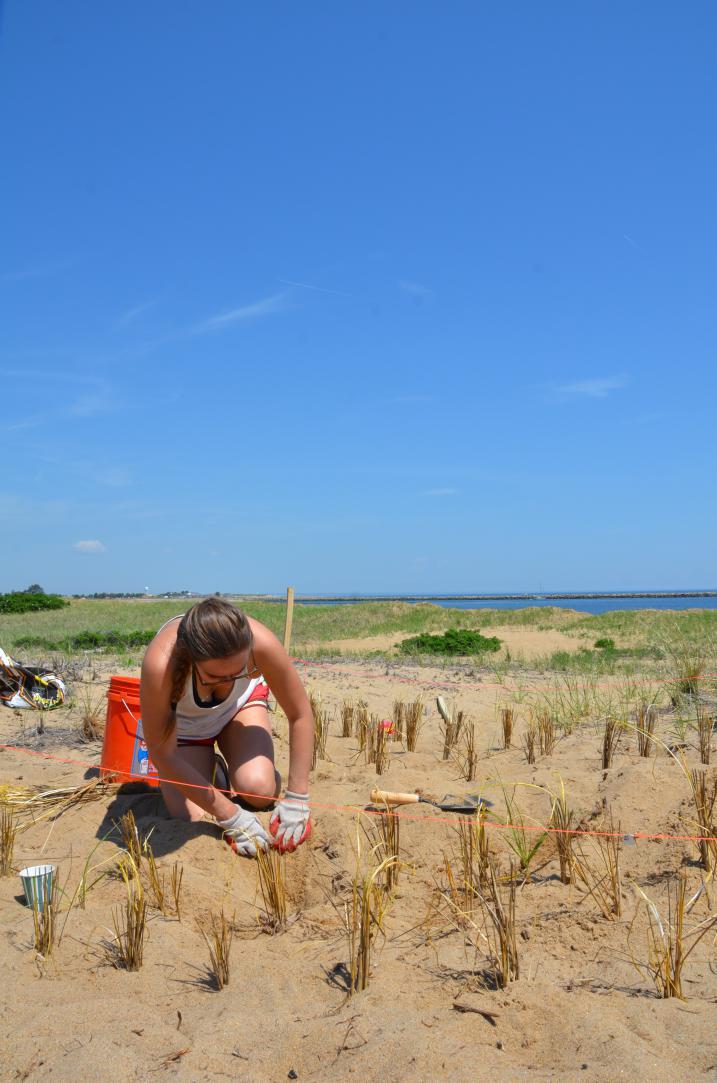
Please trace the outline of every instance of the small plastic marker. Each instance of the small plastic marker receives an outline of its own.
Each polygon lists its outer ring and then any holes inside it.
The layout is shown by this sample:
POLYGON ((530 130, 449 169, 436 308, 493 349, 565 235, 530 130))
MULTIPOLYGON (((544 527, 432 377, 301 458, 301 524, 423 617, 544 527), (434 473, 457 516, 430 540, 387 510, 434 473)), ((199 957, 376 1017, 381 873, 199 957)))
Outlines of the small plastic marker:
POLYGON ((627 834, 622 836, 624 846, 636 846, 636 839, 635 835, 631 834, 627 834))

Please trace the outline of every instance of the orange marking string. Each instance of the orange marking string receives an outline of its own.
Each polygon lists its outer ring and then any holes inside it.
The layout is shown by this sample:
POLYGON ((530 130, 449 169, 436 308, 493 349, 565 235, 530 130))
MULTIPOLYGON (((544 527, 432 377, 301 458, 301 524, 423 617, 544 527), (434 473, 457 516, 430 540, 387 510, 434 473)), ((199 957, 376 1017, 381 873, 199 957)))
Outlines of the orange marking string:
MULTIPOLYGON (((517 830, 527 832, 542 832, 553 835, 566 834, 577 836, 608 837, 642 839, 649 841, 684 842, 717 841, 717 836, 676 835, 664 833, 630 832, 614 832, 584 829, 563 829, 546 826, 516 824, 485 820, 485 827, 500 830, 517 830)), ((474 817, 462 817, 458 814, 440 815, 425 813, 417 814, 389 810, 389 814, 408 822, 455 824, 462 821, 469 823, 474 822, 474 817)), ((61 758, 48 753, 12 745, 0 744, 0 749, 17 752, 59 763, 97 769, 95 764, 73 758, 61 758)), ((308 804, 313 808, 344 813, 378 815, 384 814, 385 810, 376 807, 370 808, 357 805, 345 805, 309 800, 308 804)), ((223 790, 209 784, 188 783, 152 775, 153 780, 199 790, 217 789, 231 797, 236 796, 263 801, 267 800, 266 795, 230 790, 223 790)), ((148 777, 125 771, 108 773, 107 781, 111 783, 112 773, 119 773, 130 776, 137 781, 146 782, 148 777)))

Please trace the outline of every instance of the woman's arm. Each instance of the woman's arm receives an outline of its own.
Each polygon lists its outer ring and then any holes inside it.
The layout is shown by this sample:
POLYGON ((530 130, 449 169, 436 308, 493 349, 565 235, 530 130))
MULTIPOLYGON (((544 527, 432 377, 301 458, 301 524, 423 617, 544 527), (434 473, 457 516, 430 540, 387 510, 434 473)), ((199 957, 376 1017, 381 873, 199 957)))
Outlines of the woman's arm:
POLYGON ((148 750, 161 779, 173 782, 182 794, 218 820, 226 820, 235 815, 237 808, 227 795, 209 785, 201 773, 177 756, 176 728, 173 723, 171 704, 171 668, 170 664, 171 648, 161 641, 155 640, 148 647, 142 665, 140 693, 142 727, 148 750))
POLYGON ((251 618, 250 622, 254 638, 254 659, 259 670, 263 675, 285 714, 289 724, 290 760, 286 790, 307 795, 309 787, 309 773, 312 765, 314 741, 314 720, 307 695, 288 655, 277 638, 265 625, 251 618))

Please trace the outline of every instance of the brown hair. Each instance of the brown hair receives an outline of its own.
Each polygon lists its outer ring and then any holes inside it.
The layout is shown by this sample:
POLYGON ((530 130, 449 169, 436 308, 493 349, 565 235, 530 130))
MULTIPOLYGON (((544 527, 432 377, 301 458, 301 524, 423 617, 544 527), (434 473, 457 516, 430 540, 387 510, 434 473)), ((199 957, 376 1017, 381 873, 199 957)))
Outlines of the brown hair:
POLYGON ((175 705, 181 697, 188 674, 194 662, 225 658, 242 651, 253 646, 253 635, 246 615, 230 603, 216 597, 209 597, 195 604, 183 616, 178 628, 176 641, 170 660, 172 679, 171 701, 175 705))

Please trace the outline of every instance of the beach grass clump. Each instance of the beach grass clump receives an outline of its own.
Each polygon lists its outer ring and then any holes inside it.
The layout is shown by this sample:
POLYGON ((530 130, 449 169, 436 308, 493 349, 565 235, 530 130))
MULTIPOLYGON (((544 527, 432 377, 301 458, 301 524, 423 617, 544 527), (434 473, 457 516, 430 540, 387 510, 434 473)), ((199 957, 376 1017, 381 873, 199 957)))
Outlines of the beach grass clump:
POLYGON ((415 751, 420 730, 423 724, 424 712, 424 705, 422 696, 419 695, 415 700, 406 704, 405 718, 406 734, 406 747, 408 751, 415 751))
POLYGON ((121 816, 117 824, 121 835, 123 847, 132 860, 137 869, 141 868, 141 863, 143 847, 143 841, 140 837, 134 815, 131 809, 121 816))
POLYGON ((353 736, 354 730, 354 724, 355 706, 352 700, 345 700, 342 705, 341 710, 341 736, 344 738, 349 738, 353 736))
POLYGON ((275 849, 264 851, 257 849, 257 874, 263 905, 260 919, 263 930, 272 934, 282 931, 286 927, 288 910, 286 878, 286 865, 285 856, 275 849))
POLYGON ((145 938, 147 929, 147 902, 142 883, 139 866, 128 851, 119 865, 119 870, 125 886, 125 905, 113 911, 113 923, 116 939, 106 947, 108 958, 116 968, 131 971, 137 971, 142 967, 145 938))
POLYGON ((443 736, 443 748, 442 757, 444 761, 449 759, 453 751, 458 744, 461 736, 464 719, 464 712, 458 709, 456 704, 447 704, 443 696, 437 696, 436 703, 441 719, 441 729, 443 736))
POLYGON ((474 780, 476 776, 478 757, 475 728, 474 722, 463 720, 458 744, 453 750, 452 758, 458 769, 462 778, 469 782, 474 780))
POLYGON ((374 733, 374 762, 377 775, 382 775, 389 768, 391 756, 392 724, 390 720, 385 720, 375 719, 372 726, 374 733))
POLYGON ((573 824, 574 812, 568 806, 564 784, 561 778, 559 791, 552 795, 552 807, 549 825, 554 838, 560 866, 560 879, 562 883, 567 884, 574 882, 574 858, 573 851, 574 835, 573 824))
POLYGON ((103 694, 94 693, 91 686, 85 685, 78 697, 80 712, 79 730, 81 739, 86 743, 91 743, 101 739, 104 732, 104 723, 105 703, 103 694))
POLYGON ((44 897, 41 905, 39 898, 34 898, 32 907, 34 942, 34 949, 43 959, 47 959, 52 953, 57 941, 57 930, 59 906, 59 867, 53 875, 50 890, 44 897))
POLYGON ((603 772, 607 771, 611 767, 613 759, 622 731, 622 725, 614 716, 608 716, 605 720, 603 731, 603 738, 601 750, 602 754, 601 764, 603 772))
POLYGON ((349 995, 367 989, 370 980, 372 956, 377 938, 384 936, 384 922, 391 899, 391 892, 386 889, 387 875, 391 866, 397 861, 394 857, 388 855, 362 873, 358 864, 354 875, 350 900, 345 904, 344 923, 348 942, 349 964, 349 995))
POLYGON ((397 814, 386 807, 385 811, 380 814, 377 819, 377 829, 378 843, 374 850, 379 859, 379 864, 383 864, 383 876, 382 888, 389 893, 393 893, 398 883, 401 865, 400 854, 400 820, 397 814))
POLYGON ((700 761, 704 765, 709 765, 711 753, 711 745, 714 728, 714 719, 708 709, 704 706, 699 706, 697 713, 697 727, 700 761))
POLYGON ((527 727, 522 737, 522 744, 527 764, 535 764, 536 760, 536 745, 538 738, 538 729, 534 718, 530 717, 528 721, 527 727))
POLYGON ((394 741, 402 742, 404 736, 405 714, 405 703, 401 700, 394 700, 392 707, 393 737, 394 741))
POLYGON ((495 988, 506 989, 509 983, 518 979, 520 974, 516 927, 516 882, 512 867, 504 887, 500 883, 495 861, 489 861, 487 868, 487 883, 479 897, 484 919, 484 934, 488 945, 489 973, 495 988))
POLYGON ((538 825, 531 825, 526 823, 526 818, 520 806, 515 798, 515 788, 510 795, 503 786, 503 793, 506 806, 506 814, 509 827, 505 837, 508 845, 518 859, 520 872, 527 874, 534 859, 548 836, 548 831, 538 825))
POLYGON ((356 708, 356 726, 355 731, 358 742, 358 752, 365 752, 370 724, 370 718, 368 710, 368 704, 364 701, 359 701, 356 708))
POLYGON ((551 713, 543 711, 537 716, 537 725, 539 749, 542 756, 549 756, 553 753, 557 739, 556 726, 555 718, 551 713))
POLYGON ((208 969, 210 978, 215 989, 219 991, 229 983, 230 973, 230 959, 233 936, 233 923, 228 920, 222 907, 219 913, 209 913, 208 930, 199 925, 199 929, 203 936, 209 952, 209 960, 208 969))
POLYGON ((12 808, 6 802, 0 802, 0 877, 10 876, 14 871, 13 860, 15 843, 17 831, 17 825, 12 808))
POLYGON ((510 749, 511 745, 514 723, 514 709, 511 707, 504 707, 500 709, 500 716, 502 739, 502 746, 504 750, 510 749))
POLYGON ((575 845, 575 864, 576 878, 582 882, 587 892, 596 903, 603 917, 607 920, 615 920, 621 917, 622 909, 621 874, 620 862, 622 845, 622 838, 619 822, 615 825, 612 813, 596 827, 594 834, 590 838, 590 849, 587 843, 587 837, 583 836, 575 845))
POLYGON ((685 999, 683 988, 683 974, 686 962, 699 943, 717 924, 717 915, 711 914, 691 928, 687 929, 686 918, 705 888, 703 884, 691 899, 687 899, 687 878, 682 873, 668 885, 666 906, 661 913, 657 906, 637 884, 633 885, 644 907, 647 919, 646 941, 645 949, 638 958, 633 947, 635 920, 631 923, 628 933, 628 949, 631 960, 638 972, 649 977, 652 981, 659 997, 663 999, 676 998, 685 999))
POLYGON ((326 746, 329 729, 329 719, 328 712, 323 706, 320 693, 312 689, 308 695, 314 721, 314 741, 312 763, 312 770, 316 767, 318 760, 326 758, 326 746))
POLYGON ((717 804, 717 772, 697 767, 688 772, 683 760, 683 770, 687 775, 691 787, 695 811, 696 824, 699 831, 698 847, 702 866, 706 872, 711 873, 717 869, 717 833, 715 821, 715 808, 717 804))
POLYGON ((653 753, 655 746, 654 738, 657 716, 654 706, 650 704, 639 704, 636 713, 636 728, 638 753, 640 757, 649 758, 653 753))

